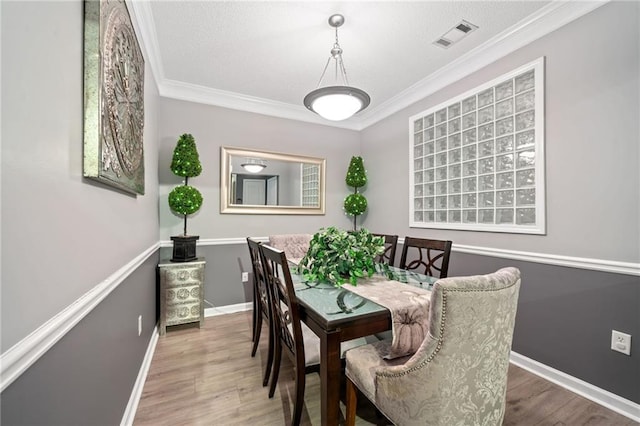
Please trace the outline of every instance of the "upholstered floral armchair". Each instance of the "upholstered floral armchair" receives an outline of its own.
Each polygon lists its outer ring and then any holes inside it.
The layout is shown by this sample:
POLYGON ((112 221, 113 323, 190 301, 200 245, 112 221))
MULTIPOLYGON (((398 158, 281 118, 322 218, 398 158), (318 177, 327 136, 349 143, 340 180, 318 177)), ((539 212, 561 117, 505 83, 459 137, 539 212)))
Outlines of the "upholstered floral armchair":
POLYGON ((501 425, 504 416, 508 367, 520 284, 520 271, 515 268, 505 268, 488 275, 439 279, 435 284, 431 296, 429 333, 416 353, 412 356, 391 360, 384 360, 381 355, 387 352, 389 341, 382 341, 349 350, 346 354, 347 396, 347 425, 354 424, 356 387, 376 405, 381 412, 397 425, 501 425))

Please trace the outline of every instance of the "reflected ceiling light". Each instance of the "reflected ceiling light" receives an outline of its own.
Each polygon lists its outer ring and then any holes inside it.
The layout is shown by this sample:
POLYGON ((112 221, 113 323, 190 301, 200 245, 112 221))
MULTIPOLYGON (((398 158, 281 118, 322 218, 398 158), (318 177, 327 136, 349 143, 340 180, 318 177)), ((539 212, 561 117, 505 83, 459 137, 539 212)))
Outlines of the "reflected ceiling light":
POLYGON ((247 158, 247 162, 240 165, 248 172, 253 173, 258 173, 264 169, 265 167, 266 169, 266 163, 262 160, 257 159, 247 158))
POLYGON ((333 14, 328 21, 330 26, 335 27, 335 42, 331 51, 331 55, 328 59, 318 83, 318 88, 306 95, 304 99, 304 105, 310 110, 316 113, 326 119, 334 121, 340 121, 349 118, 369 105, 370 101, 369 95, 361 89, 349 86, 347 75, 342 56, 342 50, 338 41, 338 27, 344 23, 344 17, 339 14, 333 14), (320 87, 328 66, 332 59, 335 61, 335 75, 336 85, 330 86, 320 87), (338 85, 340 75, 343 85, 338 85))

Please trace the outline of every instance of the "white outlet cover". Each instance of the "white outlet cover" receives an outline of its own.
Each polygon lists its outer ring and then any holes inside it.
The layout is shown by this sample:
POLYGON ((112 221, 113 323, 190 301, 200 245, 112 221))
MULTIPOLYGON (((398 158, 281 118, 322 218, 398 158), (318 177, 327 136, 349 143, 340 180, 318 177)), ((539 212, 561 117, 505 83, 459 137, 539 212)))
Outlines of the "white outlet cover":
POLYGON ((612 330, 611 345, 611 349, 622 353, 627 355, 631 355, 631 335, 614 330, 612 330))
POLYGON ((242 277, 241 275, 242 282, 247 282, 249 280, 248 273, 249 272, 242 272, 242 277))

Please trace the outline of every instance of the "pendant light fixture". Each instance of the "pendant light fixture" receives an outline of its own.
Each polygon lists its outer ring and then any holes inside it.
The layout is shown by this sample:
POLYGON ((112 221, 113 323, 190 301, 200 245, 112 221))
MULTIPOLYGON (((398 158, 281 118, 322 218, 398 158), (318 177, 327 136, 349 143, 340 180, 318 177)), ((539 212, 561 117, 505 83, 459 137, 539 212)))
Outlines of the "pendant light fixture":
POLYGON ((370 101, 369 95, 361 89, 349 86, 347 75, 342 56, 342 50, 339 44, 338 37, 338 27, 344 24, 345 18, 339 14, 333 14, 328 21, 330 26, 335 27, 335 42, 331 51, 331 55, 328 59, 318 83, 318 88, 306 95, 304 99, 304 105, 310 110, 316 113, 326 119, 334 121, 340 121, 349 118, 369 105, 370 101), (328 67, 332 59, 335 61, 335 77, 336 85, 330 86, 320 87, 328 67), (342 80, 343 85, 339 85, 339 75, 342 80))

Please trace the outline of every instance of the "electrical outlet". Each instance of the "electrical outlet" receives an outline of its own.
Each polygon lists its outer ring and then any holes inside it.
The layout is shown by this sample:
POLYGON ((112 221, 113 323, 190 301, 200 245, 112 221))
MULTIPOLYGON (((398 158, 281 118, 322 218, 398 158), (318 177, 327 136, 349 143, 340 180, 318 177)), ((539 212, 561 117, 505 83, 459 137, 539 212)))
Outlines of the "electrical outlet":
POLYGON ((627 355, 631 355, 631 335, 614 330, 612 330, 611 345, 611 349, 622 353, 627 355))
POLYGON ((241 278, 242 282, 248 282, 249 279, 248 272, 242 272, 241 278))
POLYGON ((139 315, 138 320, 138 336, 141 336, 142 330, 142 315, 139 315))

